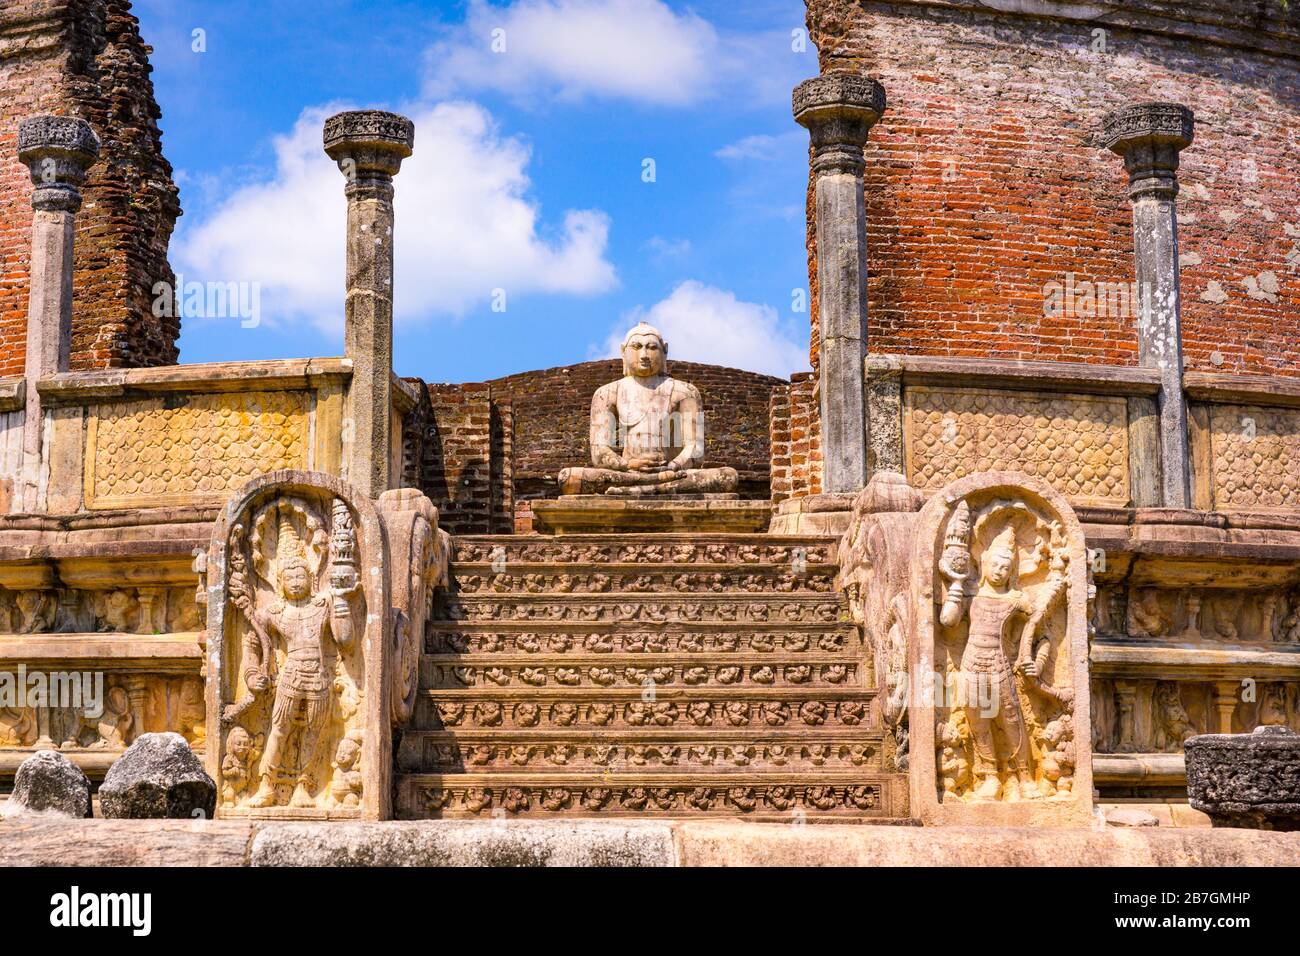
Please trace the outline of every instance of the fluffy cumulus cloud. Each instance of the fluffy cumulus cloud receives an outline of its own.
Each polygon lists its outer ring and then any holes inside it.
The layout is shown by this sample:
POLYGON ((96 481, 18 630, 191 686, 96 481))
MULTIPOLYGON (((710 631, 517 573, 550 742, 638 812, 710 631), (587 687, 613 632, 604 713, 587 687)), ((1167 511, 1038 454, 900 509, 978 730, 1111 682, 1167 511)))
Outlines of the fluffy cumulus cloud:
POLYGON ((567 98, 624 98, 659 104, 680 105, 694 102, 710 89, 722 52, 718 36, 711 24, 690 12, 676 12, 659 0, 521 0, 502 6, 471 0, 464 23, 450 28, 427 52, 427 92, 436 97, 462 90, 492 90, 527 99, 546 94, 567 98))
POLYGON ((807 345, 794 340, 782 328, 775 310, 768 305, 739 301, 733 293, 690 279, 678 285, 669 296, 649 308, 634 309, 609 336, 603 346, 592 350, 594 355, 617 355, 626 330, 641 320, 655 326, 668 341, 670 358, 732 367, 784 377, 808 367, 807 345))
MULTIPOLYGON (((448 102, 414 108, 417 146, 396 180, 395 317, 400 323, 439 314, 458 316, 504 292, 506 298, 533 293, 595 294, 616 285, 614 269, 605 257, 609 220, 601 211, 567 211, 558 229, 542 229, 537 204, 529 198, 528 148, 522 141, 502 135, 485 109, 470 103, 448 102)), ((236 190, 197 227, 183 235, 176 260, 188 279, 261 282, 263 320, 272 322, 304 318, 331 332, 342 326, 345 207, 342 175, 320 149, 321 124, 333 107, 305 111, 290 132, 274 141, 275 171, 270 180, 236 190)))

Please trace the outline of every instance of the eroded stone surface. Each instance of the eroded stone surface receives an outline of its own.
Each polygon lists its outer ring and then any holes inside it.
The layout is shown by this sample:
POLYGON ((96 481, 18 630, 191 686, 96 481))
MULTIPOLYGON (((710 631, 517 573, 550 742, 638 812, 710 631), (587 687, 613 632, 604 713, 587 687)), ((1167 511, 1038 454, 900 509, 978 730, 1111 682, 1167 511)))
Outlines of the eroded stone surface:
POLYGON ((1300 736, 1281 726, 1263 726, 1248 734, 1213 734, 1190 737, 1185 746, 1189 799, 1192 807, 1208 814, 1215 826, 1269 830, 1300 830, 1300 736))
POLYGON ((181 735, 169 733, 142 734, 110 768, 99 791, 102 813, 107 818, 140 819, 144 818, 211 819, 216 807, 216 785, 204 771, 201 762, 181 735))
POLYGON ((92 816, 91 787, 86 775, 65 756, 57 751, 43 750, 33 754, 20 765, 15 775, 13 791, 4 809, 4 816, 15 816, 32 814, 72 818, 87 818, 92 816))

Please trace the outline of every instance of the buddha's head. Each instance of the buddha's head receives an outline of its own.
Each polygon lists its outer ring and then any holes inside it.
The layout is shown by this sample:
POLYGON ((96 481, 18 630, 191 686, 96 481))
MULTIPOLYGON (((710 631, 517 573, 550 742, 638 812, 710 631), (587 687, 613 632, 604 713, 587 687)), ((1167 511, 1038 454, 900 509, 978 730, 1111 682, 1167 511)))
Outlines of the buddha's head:
POLYGON ((643 378, 666 374, 667 343, 657 329, 645 323, 638 323, 625 336, 621 349, 624 374, 643 378))

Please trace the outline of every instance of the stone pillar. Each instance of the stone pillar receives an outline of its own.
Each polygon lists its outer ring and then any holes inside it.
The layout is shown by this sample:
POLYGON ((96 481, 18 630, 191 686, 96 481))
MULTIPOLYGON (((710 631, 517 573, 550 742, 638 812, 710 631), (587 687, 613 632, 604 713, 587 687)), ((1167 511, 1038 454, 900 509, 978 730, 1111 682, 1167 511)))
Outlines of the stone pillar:
POLYGON ((853 493, 864 487, 867 476, 867 447, 864 366, 867 351, 866 234, 863 186, 864 148, 870 128, 886 108, 885 90, 875 79, 855 74, 831 73, 799 83, 793 94, 794 119, 809 130, 813 149, 812 168, 815 194, 820 340, 820 402, 824 493, 853 493))
POLYGON ((1162 382, 1158 403, 1161 456, 1161 506, 1169 508, 1191 508, 1190 461, 1186 402, 1182 384, 1183 366, 1176 203, 1179 152, 1194 140, 1194 114, 1186 107, 1171 103, 1147 103, 1128 107, 1109 114, 1104 121, 1103 144, 1123 157, 1130 181, 1129 194, 1132 202, 1139 317, 1138 324, 1139 362, 1144 367, 1160 369, 1162 382))
POLYGON ((373 499, 390 488, 390 454, 392 415, 393 178, 413 149, 414 125, 410 119, 388 112, 372 110, 340 113, 327 119, 324 126, 324 148, 346 177, 347 229, 345 323, 345 355, 353 364, 345 411, 343 461, 346 481, 373 499))
POLYGON ((74 230, 75 215, 82 205, 80 187, 97 157, 100 143, 89 124, 78 118, 64 116, 38 116, 20 122, 18 133, 18 156, 28 168, 35 188, 32 195, 33 219, 25 367, 25 403, 23 467, 15 494, 17 511, 37 511, 42 448, 43 419, 36 383, 43 377, 69 369, 72 314, 74 230))

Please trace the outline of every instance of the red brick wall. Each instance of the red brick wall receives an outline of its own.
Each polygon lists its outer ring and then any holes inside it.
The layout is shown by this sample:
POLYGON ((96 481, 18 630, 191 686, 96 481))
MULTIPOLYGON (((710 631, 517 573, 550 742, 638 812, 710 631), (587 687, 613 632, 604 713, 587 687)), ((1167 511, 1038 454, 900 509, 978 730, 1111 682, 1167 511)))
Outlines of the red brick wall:
POLYGON ((491 452, 492 415, 490 387, 484 382, 459 385, 428 385, 432 421, 425 433, 423 490, 440 509, 442 526, 454 534, 485 534, 500 530, 493 524, 493 492, 491 452))
POLYGON ((179 319, 155 319, 151 312, 153 283, 174 280, 165 253, 179 207, 170 165, 162 158, 157 106, 149 77, 148 46, 143 43, 128 0, 6 0, 0 8, 0 254, 0 376, 23 373, 31 219, 29 174, 16 157, 16 126, 22 118, 41 113, 73 114, 89 121, 101 140, 101 155, 83 188, 84 206, 77 219, 71 367, 82 369, 170 364, 176 362, 179 319))
POLYGON ((1044 285, 1072 273, 1089 281, 1132 281, 1131 217, 1122 162, 1094 142, 1102 117, 1110 109, 1141 100, 1173 99, 1192 107, 1197 115, 1196 142, 1184 152, 1179 199, 1185 340, 1190 369, 1300 376, 1300 218, 1294 207, 1300 171, 1300 3, 1207 1, 1128 0, 1117 5, 1110 23, 1002 15, 975 0, 809 0, 808 22, 825 70, 846 69, 872 74, 886 87, 890 107, 867 144, 867 191, 870 351, 1136 364, 1136 339, 1132 317, 1044 316, 1044 285), (1106 51, 1093 48, 1103 27, 1106 51))
POLYGON ((820 419, 817 409, 816 382, 814 373, 796 373, 792 381, 772 388, 770 403, 771 487, 771 498, 773 502, 821 493, 822 467, 820 443, 820 419))

